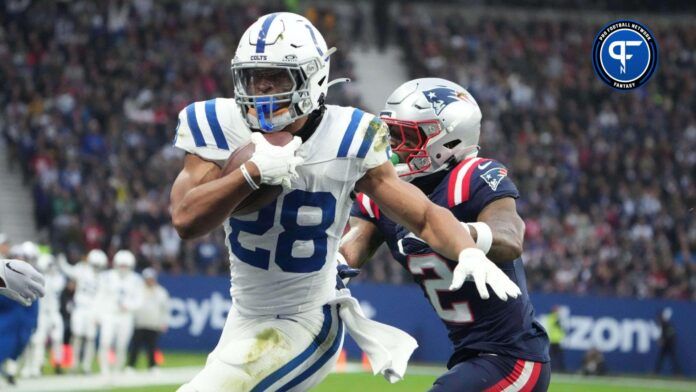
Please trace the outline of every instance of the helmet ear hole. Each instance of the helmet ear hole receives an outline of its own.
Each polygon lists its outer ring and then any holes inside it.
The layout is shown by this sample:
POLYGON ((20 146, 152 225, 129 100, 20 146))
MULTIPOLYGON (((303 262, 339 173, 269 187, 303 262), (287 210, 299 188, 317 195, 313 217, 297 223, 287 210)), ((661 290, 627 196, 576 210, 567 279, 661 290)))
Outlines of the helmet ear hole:
POLYGON ((446 148, 451 149, 452 149, 456 146, 461 143, 461 140, 457 139, 448 142, 442 145, 446 148))

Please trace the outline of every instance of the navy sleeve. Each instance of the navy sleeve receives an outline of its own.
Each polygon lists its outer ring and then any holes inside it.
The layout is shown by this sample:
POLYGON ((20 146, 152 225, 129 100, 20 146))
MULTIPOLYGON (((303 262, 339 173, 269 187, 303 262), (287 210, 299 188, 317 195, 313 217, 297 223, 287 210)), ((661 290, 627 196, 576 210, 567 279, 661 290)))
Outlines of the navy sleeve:
POLYGON ((461 184, 462 193, 451 206, 452 212, 461 220, 468 222, 472 222, 476 221, 479 214, 487 205, 496 200, 506 197, 519 198, 519 192, 513 181, 509 178, 507 168, 502 164, 494 160, 482 159, 470 167, 470 173, 464 176, 460 176, 465 183, 461 184))

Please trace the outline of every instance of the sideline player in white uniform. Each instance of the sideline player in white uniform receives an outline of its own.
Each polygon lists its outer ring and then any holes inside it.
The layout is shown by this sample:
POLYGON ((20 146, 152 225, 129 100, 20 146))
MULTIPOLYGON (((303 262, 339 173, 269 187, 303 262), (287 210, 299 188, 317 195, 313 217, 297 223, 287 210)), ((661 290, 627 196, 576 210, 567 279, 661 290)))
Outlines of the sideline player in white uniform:
POLYGON ((71 341, 73 356, 72 369, 79 369, 86 374, 91 373, 91 368, 95 353, 96 345, 95 341, 97 330, 97 307, 100 305, 95 302, 98 288, 98 274, 108 265, 108 258, 102 250, 94 249, 88 253, 86 260, 73 265, 69 264, 63 255, 59 255, 58 264, 63 273, 76 283, 74 298, 74 308, 71 314, 70 324, 72 336, 71 341))
MULTIPOLYGON (((385 213, 429 243, 434 249, 463 264, 480 285, 490 284, 500 296, 519 296, 519 289, 488 260, 450 212, 429 202, 418 189, 398 178, 390 161, 388 130, 379 118, 355 108, 323 105, 329 84, 329 58, 335 49, 328 49, 320 32, 304 17, 289 13, 276 13, 262 16, 243 34, 232 63, 235 85, 235 99, 216 99, 191 104, 180 113, 175 145, 187 152, 184 167, 174 183, 171 198, 173 224, 183 238, 195 238, 224 224, 231 263, 233 305, 218 344, 208 358, 205 368, 178 391, 306 391, 321 381, 333 367, 343 341, 343 323, 339 315, 335 288, 338 243, 350 213, 352 190, 363 191, 382 206, 385 213), (281 196, 255 213, 230 218, 230 212, 260 184, 284 185, 281 196), (256 149, 251 159, 236 170, 220 178, 221 167, 235 149, 252 140, 256 149), (285 147, 272 146, 259 134, 282 130, 297 136, 285 147)), ((340 314, 353 337, 349 316, 342 301, 340 314)), ((390 340, 386 333, 372 342, 390 340)))
POLYGON ((53 358, 58 361, 57 368, 60 372, 60 362, 63 357, 63 339, 64 327, 63 320, 60 310, 60 296, 66 284, 66 278, 58 269, 53 254, 41 254, 37 260, 37 269, 44 274, 46 295, 39 300, 39 308, 37 329, 32 336, 30 344, 25 355, 26 359, 22 372, 22 377, 36 377, 40 376, 45 357, 46 338, 50 338, 53 358))
POLYGON ((99 358, 100 370, 102 374, 110 374, 113 369, 119 371, 124 368, 127 349, 134 329, 134 313, 142 302, 143 281, 139 274, 133 271, 135 266, 135 256, 128 250, 119 250, 113 257, 113 269, 101 273, 99 277, 99 289, 97 297, 97 301, 99 308, 100 330, 99 349, 99 358), (116 362, 112 367, 109 361, 109 352, 113 348, 116 355, 116 362))

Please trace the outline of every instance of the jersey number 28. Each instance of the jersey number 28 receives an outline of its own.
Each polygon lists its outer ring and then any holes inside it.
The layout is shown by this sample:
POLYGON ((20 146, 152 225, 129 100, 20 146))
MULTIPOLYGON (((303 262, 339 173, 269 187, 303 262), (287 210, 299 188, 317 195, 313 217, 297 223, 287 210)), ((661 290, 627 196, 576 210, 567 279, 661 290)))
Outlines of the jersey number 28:
POLYGON ((284 272, 304 273, 317 271, 321 269, 325 262, 327 251, 327 244, 328 236, 326 230, 332 225, 335 216, 336 198, 329 192, 309 192, 297 189, 284 196, 283 200, 278 200, 264 207, 258 211, 258 219, 251 221, 230 218, 229 222, 231 230, 228 238, 233 254, 242 261, 258 268, 268 270, 271 256, 271 249, 264 249, 257 246, 253 251, 242 246, 239 240, 240 233, 244 232, 260 236, 264 235, 274 226, 277 205, 282 204, 280 215, 280 223, 283 230, 277 237, 275 248, 275 262, 284 272), (297 220, 301 208, 314 208, 320 210, 321 218, 313 224, 300 225, 297 220), (298 257, 292 255, 293 246, 296 241, 312 242, 313 252, 310 256, 298 257))

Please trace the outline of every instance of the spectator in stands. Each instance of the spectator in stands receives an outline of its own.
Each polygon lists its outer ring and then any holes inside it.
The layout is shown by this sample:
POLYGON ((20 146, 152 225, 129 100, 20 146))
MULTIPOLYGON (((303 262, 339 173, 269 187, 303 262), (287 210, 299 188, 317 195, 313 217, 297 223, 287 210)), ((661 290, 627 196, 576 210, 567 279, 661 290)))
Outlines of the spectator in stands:
POLYGON ((169 312, 169 295, 166 289, 157 283, 157 272, 151 268, 147 268, 142 273, 145 283, 145 288, 143 294, 143 301, 141 307, 136 311, 135 318, 135 329, 129 351, 128 368, 132 369, 135 368, 138 354, 143 347, 146 349, 148 361, 148 368, 154 370, 156 365, 155 358, 155 353, 157 349, 157 342, 160 335, 166 332, 168 328, 169 312))

